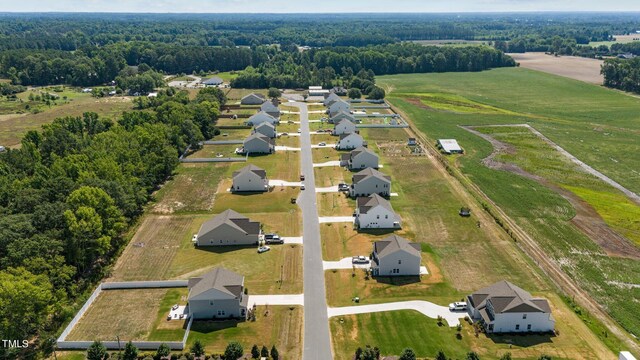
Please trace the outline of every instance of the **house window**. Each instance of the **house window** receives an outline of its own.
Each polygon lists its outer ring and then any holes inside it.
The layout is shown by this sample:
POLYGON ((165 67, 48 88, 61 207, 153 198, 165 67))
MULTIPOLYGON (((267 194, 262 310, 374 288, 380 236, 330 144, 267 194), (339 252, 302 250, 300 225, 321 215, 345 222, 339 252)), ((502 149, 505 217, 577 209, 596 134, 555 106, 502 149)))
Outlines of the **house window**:
POLYGON ((401 264, 401 260, 398 260, 398 264, 401 264))
POLYGON ((212 301, 210 301, 210 306, 213 306, 214 304, 214 302, 212 301))
POLYGON ((527 314, 523 314, 522 319, 527 319, 527 314))
POLYGON ((225 315, 225 311, 223 310, 218 310, 217 313, 218 316, 223 316, 225 315))
POLYGON ((388 219, 388 215, 385 215, 385 219, 388 219))
POLYGON ((516 324, 515 329, 515 330, 519 330, 520 329, 520 325, 518 324, 516 324))
POLYGON ((532 328, 532 325, 530 324, 527 325, 527 329, 529 332, 532 328))
POLYGON ((376 219, 379 219, 381 217, 378 215, 377 214, 376 219))

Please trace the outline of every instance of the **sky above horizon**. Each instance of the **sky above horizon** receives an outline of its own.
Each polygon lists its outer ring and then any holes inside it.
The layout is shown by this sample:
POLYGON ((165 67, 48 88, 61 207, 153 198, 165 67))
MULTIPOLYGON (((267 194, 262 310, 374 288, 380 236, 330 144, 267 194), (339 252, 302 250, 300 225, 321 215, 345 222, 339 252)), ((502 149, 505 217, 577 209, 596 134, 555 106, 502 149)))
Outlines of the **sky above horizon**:
POLYGON ((0 0, 0 12, 129 12, 152 13, 331 13, 354 12, 481 12, 556 11, 640 11, 640 0, 618 0, 613 3, 600 0, 431 0, 398 0, 394 1, 382 0, 357 0, 353 1, 335 0, 307 1, 281 0, 119 0, 28 0, 16 1, 0 0))

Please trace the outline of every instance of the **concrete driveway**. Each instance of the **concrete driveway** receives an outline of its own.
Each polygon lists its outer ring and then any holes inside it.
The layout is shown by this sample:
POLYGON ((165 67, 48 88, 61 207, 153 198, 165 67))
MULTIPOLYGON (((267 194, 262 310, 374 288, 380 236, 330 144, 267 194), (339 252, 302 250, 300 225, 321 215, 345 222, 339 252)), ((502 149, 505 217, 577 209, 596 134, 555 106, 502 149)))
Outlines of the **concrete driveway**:
POLYGON ((339 192, 338 184, 334 186, 328 187, 316 187, 315 191, 317 192, 315 193, 335 193, 339 192))
POLYGON ((311 145, 311 148, 335 148, 336 146, 336 144, 334 143, 329 143, 325 145, 311 145))
POLYGON ((340 160, 337 160, 333 161, 329 161, 322 163, 315 163, 314 162, 313 167, 336 167, 340 166, 341 161, 340 160))
POLYGON ((449 311, 448 307, 441 306, 427 301, 417 300, 409 301, 375 304, 341 307, 327 309, 329 317, 333 317, 346 315, 379 312, 403 310, 415 310, 430 318, 437 319, 439 315, 448 323, 450 327, 455 327, 460 323, 459 319, 464 317, 467 313, 461 312, 456 313, 449 311))
POLYGON ((319 223, 332 223, 353 222, 353 216, 336 216, 330 217, 332 216, 328 216, 324 217, 318 217, 319 223))
POLYGON ((281 237, 283 240, 285 245, 286 244, 303 244, 303 237, 292 237, 286 236, 288 237, 281 237))
POLYGON ((323 266, 324 270, 338 270, 351 269, 355 266, 356 268, 363 269, 370 269, 372 263, 362 264, 354 264, 351 257, 347 257, 337 261, 323 261, 323 266))
POLYGON ((272 179, 268 182, 269 187, 270 186, 296 187, 300 187, 302 184, 302 182, 290 182, 282 180, 272 179))
POLYGON ((249 295, 248 303, 248 307, 253 307, 254 304, 259 306, 262 305, 268 305, 272 306, 283 305, 295 305, 304 306, 304 294, 280 294, 278 295, 249 295))
POLYGON ((300 148, 290 147, 286 146, 275 146, 275 151, 299 151, 302 149, 300 148))

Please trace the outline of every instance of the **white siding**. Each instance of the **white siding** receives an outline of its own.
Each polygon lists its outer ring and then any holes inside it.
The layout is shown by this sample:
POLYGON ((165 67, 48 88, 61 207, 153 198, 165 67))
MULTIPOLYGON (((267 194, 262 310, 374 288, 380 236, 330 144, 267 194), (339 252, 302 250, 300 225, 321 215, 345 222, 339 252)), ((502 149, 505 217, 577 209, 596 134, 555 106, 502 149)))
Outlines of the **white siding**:
POLYGON ((244 191, 248 192, 263 191, 268 191, 268 180, 260 178, 258 175, 252 172, 247 172, 233 178, 232 191, 236 192, 240 192, 244 191))
POLYGON ((493 324, 493 333, 508 332, 549 332, 554 330, 555 322, 550 314, 546 313, 504 313, 500 314, 496 314, 493 324))
POLYGON ((390 193, 390 183, 384 182, 378 178, 372 177, 365 179, 356 184, 353 184, 350 190, 351 197, 368 196, 372 194, 376 193, 382 196, 388 196, 390 193))
POLYGON ((395 226, 396 218, 395 213, 392 212, 381 206, 377 206, 371 209, 365 214, 360 214, 359 211, 356 211, 356 219, 358 224, 360 228, 399 228, 399 226, 395 226))
POLYGON ((377 269, 377 276, 414 276, 420 274, 420 264, 421 260, 420 257, 416 256, 401 250, 400 250, 386 256, 382 259, 379 259, 377 269))

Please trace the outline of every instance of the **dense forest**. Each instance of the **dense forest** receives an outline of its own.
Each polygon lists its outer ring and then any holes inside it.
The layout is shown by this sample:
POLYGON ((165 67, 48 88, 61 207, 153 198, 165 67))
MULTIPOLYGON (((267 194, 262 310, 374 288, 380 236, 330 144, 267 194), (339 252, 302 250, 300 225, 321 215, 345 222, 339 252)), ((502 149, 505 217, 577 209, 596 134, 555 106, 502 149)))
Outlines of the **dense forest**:
MULTIPOLYGON (((73 315, 75 299, 88 291, 108 272, 115 255, 124 244, 123 231, 140 215, 152 192, 170 176, 178 163, 178 154, 215 133, 214 126, 225 97, 220 90, 213 88, 201 91, 195 100, 189 100, 187 92, 162 91, 157 98, 137 102, 137 106, 145 110, 124 113, 117 122, 100 118, 94 113, 86 113, 81 117, 58 118, 40 131, 29 131, 23 139, 21 148, 0 153, 0 286, 0 333, 4 339, 28 339, 37 334, 42 348, 61 324, 73 315)), ((7 350, 0 347, 0 358, 16 356, 2 353, 7 350)))
POLYGON ((640 93, 640 57, 628 60, 618 59, 609 59, 605 61, 601 71, 604 77, 604 85, 613 88, 636 93, 640 93))

